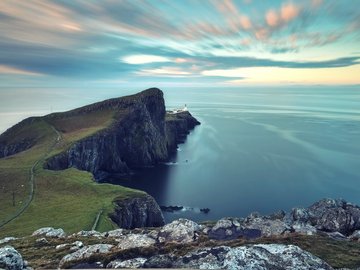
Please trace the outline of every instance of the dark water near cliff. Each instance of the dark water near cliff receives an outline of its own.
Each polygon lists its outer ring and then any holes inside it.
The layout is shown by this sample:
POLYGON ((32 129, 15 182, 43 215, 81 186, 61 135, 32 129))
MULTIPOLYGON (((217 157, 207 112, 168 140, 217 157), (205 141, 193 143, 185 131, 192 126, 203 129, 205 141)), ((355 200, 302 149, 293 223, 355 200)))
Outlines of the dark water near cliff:
POLYGON ((323 197, 341 198, 360 204, 360 88, 319 88, 294 87, 292 88, 249 88, 245 89, 209 90, 198 89, 166 92, 165 97, 168 108, 179 107, 186 103, 192 114, 203 124, 192 131, 173 159, 174 163, 163 164, 151 169, 147 169, 127 180, 111 180, 119 184, 144 190, 156 198, 160 205, 181 205, 195 208, 190 211, 184 211, 166 215, 167 221, 181 217, 186 217, 198 220, 216 219, 225 216, 244 216, 255 210, 264 214, 281 209, 287 210, 295 206, 306 206, 323 197), (200 213, 198 208, 207 207, 212 210, 207 214, 200 213))

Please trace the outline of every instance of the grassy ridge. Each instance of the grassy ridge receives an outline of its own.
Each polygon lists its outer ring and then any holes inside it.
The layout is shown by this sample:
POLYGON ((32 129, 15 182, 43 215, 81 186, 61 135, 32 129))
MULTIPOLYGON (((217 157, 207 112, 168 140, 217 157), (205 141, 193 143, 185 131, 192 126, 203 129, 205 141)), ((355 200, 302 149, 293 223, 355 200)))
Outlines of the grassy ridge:
POLYGON ((51 171, 43 169, 44 153, 49 157, 65 150, 77 141, 93 134, 111 125, 114 119, 114 112, 107 110, 80 115, 72 115, 67 118, 55 117, 46 117, 27 124, 17 129, 17 134, 21 134, 21 139, 36 136, 37 143, 32 148, 17 154, 0 160, 0 222, 16 212, 29 195, 29 170, 40 159, 39 163, 35 168, 35 196, 29 207, 22 215, 0 229, 0 238, 7 236, 16 236, 27 235, 36 229, 46 226, 60 227, 69 233, 81 230, 90 230, 99 211, 104 210, 100 218, 97 229, 101 231, 111 229, 115 226, 108 217, 108 213, 112 211, 114 199, 137 195, 141 192, 114 185, 95 183, 90 173, 73 169, 62 171, 51 171), (62 139, 52 148, 57 136, 52 127, 61 132, 62 139), (15 206, 13 206, 13 192, 15 192, 15 206))

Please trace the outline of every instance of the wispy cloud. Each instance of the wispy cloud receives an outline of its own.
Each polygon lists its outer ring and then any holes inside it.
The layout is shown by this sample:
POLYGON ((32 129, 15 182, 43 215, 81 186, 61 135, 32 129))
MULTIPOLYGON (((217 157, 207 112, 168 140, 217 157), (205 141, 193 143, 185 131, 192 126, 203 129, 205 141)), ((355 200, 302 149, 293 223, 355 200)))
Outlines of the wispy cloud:
MULTIPOLYGON (((314 0, 294 1, 285 0, 265 1, 234 0, 184 1, 145 1, 136 0, 113 1, 109 0, 99 1, 80 1, 16 0, 2 0, 0 4, 0 74, 31 75, 39 74, 62 78, 101 79, 134 78, 155 76, 164 78, 185 77, 193 78, 201 76, 213 70, 225 70, 246 67, 272 67, 296 69, 314 69, 350 67, 358 64, 358 58, 351 55, 360 45, 360 29, 359 24, 360 10, 356 9, 357 1, 314 0)), ((213 77, 220 80, 222 76, 213 77)))

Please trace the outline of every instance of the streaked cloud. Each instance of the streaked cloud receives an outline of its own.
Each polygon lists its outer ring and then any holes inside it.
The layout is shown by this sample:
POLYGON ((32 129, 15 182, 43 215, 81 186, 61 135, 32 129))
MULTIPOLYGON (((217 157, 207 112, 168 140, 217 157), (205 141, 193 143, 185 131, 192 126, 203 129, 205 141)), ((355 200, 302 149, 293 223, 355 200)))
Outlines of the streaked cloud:
POLYGON ((200 1, 187 0, 177 1, 146 1, 136 0, 110 1, 89 1, 83 0, 71 1, 27 0, 2 0, 0 4, 0 75, 10 74, 7 85, 11 84, 14 76, 33 76, 77 80, 116 80, 120 77, 124 80, 140 80, 149 81, 150 76, 172 80, 187 77, 192 81, 203 76, 204 81, 224 81, 224 74, 235 76, 228 70, 236 70, 240 68, 274 68, 272 72, 281 72, 281 68, 288 70, 313 69, 314 73, 329 69, 334 70, 358 65, 359 58, 351 54, 360 47, 360 29, 359 25, 360 9, 356 8, 357 0, 338 1, 334 0, 305 0, 301 1, 279 0, 270 1, 228 0, 220 1, 216 0, 200 1))
POLYGON ((169 58, 161 56, 153 55, 129 55, 131 56, 126 56, 120 59, 124 62, 130 64, 144 64, 162 62, 167 62, 171 61, 169 58))

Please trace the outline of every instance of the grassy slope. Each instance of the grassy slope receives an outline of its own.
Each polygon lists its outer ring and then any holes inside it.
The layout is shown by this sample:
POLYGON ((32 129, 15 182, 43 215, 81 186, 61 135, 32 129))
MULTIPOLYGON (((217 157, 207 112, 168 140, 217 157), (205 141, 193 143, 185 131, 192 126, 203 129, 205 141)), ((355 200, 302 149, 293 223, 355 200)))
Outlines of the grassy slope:
POLYGON ((17 236, 29 234, 36 229, 46 226, 60 227, 69 232, 91 229, 97 214, 100 210, 105 209, 96 228, 101 231, 111 229, 115 226, 107 216, 113 207, 113 200, 118 197, 126 197, 140 194, 140 192, 122 187, 105 184, 98 184, 94 182, 91 174, 74 169, 70 169, 63 171, 51 171, 43 169, 44 153, 50 152, 47 157, 63 151, 76 141, 92 134, 109 126, 112 122, 114 114, 110 111, 102 111, 94 113, 69 117, 65 119, 59 118, 42 120, 23 128, 29 133, 39 133, 43 134, 35 146, 28 150, 4 159, 0 159, 0 221, 13 214, 23 201, 29 196, 29 171, 32 165, 38 160, 42 160, 35 169, 35 196, 30 206, 22 215, 0 229, 0 238, 7 236, 17 236), (51 125, 61 132, 63 138, 55 147, 51 148, 57 136, 51 125), (16 207, 13 206, 12 191, 16 193, 16 207))

